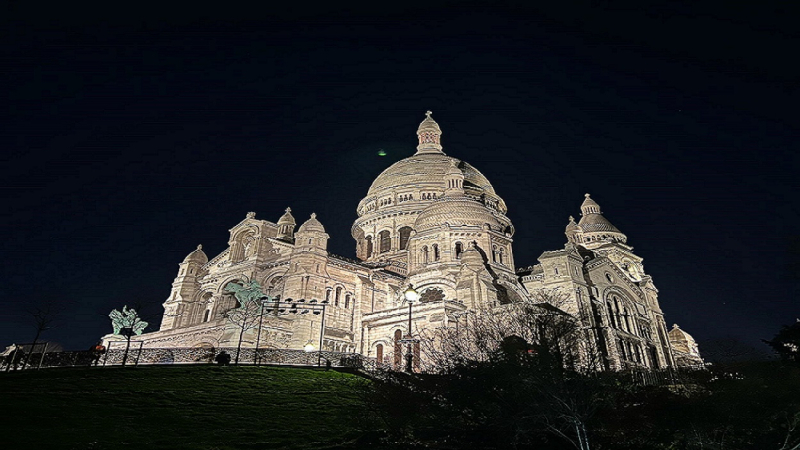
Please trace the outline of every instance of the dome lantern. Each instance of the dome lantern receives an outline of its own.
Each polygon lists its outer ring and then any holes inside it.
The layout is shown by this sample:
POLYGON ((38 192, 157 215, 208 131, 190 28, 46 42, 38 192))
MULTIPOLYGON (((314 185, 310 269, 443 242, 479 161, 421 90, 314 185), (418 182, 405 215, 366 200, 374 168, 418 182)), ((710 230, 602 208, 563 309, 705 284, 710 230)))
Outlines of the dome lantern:
POLYGON ((419 144, 417 147, 417 154, 434 153, 444 154, 440 142, 442 132, 437 122, 433 120, 431 116, 432 112, 427 110, 426 117, 421 123, 417 131, 417 135, 419 140, 419 144))

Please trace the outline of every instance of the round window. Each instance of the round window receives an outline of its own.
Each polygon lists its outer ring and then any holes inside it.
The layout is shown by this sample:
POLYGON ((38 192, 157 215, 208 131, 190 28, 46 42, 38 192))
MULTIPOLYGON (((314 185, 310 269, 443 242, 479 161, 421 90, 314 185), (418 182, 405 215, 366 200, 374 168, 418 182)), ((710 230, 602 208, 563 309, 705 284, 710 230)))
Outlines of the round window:
POLYGON ((614 283, 614 279, 612 275, 610 273, 606 273, 605 276, 610 283, 614 283))

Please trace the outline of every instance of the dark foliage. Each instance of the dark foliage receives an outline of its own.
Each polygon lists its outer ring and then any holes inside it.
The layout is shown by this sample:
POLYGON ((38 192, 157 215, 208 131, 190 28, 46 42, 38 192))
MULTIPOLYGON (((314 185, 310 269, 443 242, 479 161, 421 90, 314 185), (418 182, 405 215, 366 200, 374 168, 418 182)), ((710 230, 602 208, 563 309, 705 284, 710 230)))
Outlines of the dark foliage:
POLYGON ((538 356, 519 357, 518 353, 512 357, 501 354, 489 362, 460 365, 452 374, 436 375, 385 373, 376 382, 371 405, 383 420, 388 434, 381 443, 399 447, 453 448, 610 449, 617 450, 652 449, 740 449, 779 450, 800 449, 800 367, 774 362, 751 363, 677 374, 669 381, 659 385, 635 384, 629 374, 613 373, 582 374, 563 369, 538 356))
POLYGON ((771 341, 764 340, 765 343, 769 345, 784 359, 796 362, 800 362, 800 318, 797 322, 790 326, 784 326, 771 341))

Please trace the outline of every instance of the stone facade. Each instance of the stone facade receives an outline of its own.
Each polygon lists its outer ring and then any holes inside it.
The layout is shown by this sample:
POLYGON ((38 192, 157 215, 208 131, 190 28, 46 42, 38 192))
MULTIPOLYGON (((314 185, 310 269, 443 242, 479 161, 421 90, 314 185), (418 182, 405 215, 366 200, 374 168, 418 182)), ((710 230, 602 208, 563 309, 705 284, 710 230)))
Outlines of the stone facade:
MULTIPOLYGON (((180 265, 163 313, 160 330, 137 337, 147 347, 230 347, 238 344, 239 335, 222 315, 238 304, 234 296, 224 290, 228 283, 258 281, 264 288, 264 294, 286 301, 327 301, 323 346, 328 351, 353 352, 377 358, 385 364, 399 366, 406 347, 398 342, 407 335, 409 308, 403 301, 403 292, 410 283, 422 297, 412 308, 412 334, 434 327, 446 326, 465 311, 484 309, 529 299, 538 291, 557 291, 568 300, 558 308, 578 318, 607 369, 672 367, 678 363, 658 301, 658 291, 624 234, 603 217, 598 204, 587 194, 581 207, 582 215, 578 224, 570 217, 564 249, 542 253, 537 265, 516 269, 512 246, 515 229, 507 215, 507 205, 476 167, 443 153, 440 128, 428 112, 417 132, 419 143, 415 154, 390 166, 377 177, 357 207, 357 217, 350 231, 356 242, 356 261, 327 252, 328 233, 314 214, 295 231, 296 222, 289 209, 275 222, 259 219, 252 212, 230 230, 228 248, 210 260, 199 245, 180 265)), ((320 339, 322 319, 315 314, 278 314, 265 314, 258 333, 251 329, 241 337, 245 347, 298 349, 320 339)))

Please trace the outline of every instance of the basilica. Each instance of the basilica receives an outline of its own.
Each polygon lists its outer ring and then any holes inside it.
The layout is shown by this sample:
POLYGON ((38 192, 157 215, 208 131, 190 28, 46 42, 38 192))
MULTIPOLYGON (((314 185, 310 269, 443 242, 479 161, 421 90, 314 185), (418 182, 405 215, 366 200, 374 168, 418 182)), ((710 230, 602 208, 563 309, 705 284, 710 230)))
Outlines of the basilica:
POLYGON ((227 249, 210 259, 199 245, 179 265, 158 331, 136 336, 145 348, 236 347, 237 340, 250 347, 299 349, 318 339, 325 351, 358 353, 387 365, 399 365, 406 347, 399 344, 411 325, 412 335, 427 329, 450 326, 467 311, 492 308, 532 299, 537 292, 556 290, 566 294, 567 302, 557 308, 579 320, 607 369, 662 368, 703 363, 692 337, 676 326, 669 333, 658 300, 658 290, 622 231, 605 218, 598 203, 587 193, 581 204, 579 221, 569 217, 564 248, 543 253, 534 266, 516 266, 513 250, 515 227, 507 215, 508 207, 485 176, 470 164, 444 153, 441 143, 442 131, 429 111, 417 130, 418 142, 416 153, 393 164, 378 175, 356 209, 357 217, 351 228, 357 259, 342 258, 326 251, 329 236, 320 218, 313 214, 299 225, 289 208, 274 222, 256 217, 253 211, 230 229, 227 249), (293 314, 261 314, 258 332, 233 328, 225 313, 241 306, 230 285, 258 285, 265 296, 287 303, 325 305, 321 311, 301 308, 293 314), (411 285, 419 297, 411 310, 402 295, 411 285))

